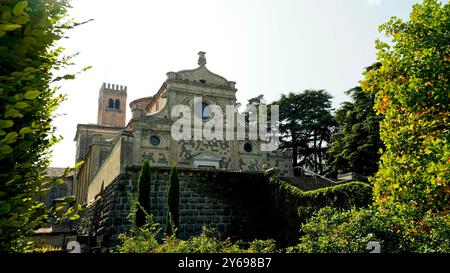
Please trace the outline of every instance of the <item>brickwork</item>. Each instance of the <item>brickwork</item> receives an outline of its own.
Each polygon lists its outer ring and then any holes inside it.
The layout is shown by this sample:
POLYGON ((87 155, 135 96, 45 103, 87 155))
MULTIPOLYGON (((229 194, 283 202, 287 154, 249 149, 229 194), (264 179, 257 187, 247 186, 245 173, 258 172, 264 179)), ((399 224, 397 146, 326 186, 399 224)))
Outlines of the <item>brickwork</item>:
POLYGON ((126 117, 126 109, 127 87, 119 85, 103 83, 99 92, 99 94, 97 124, 102 125, 118 127, 125 127, 126 117))

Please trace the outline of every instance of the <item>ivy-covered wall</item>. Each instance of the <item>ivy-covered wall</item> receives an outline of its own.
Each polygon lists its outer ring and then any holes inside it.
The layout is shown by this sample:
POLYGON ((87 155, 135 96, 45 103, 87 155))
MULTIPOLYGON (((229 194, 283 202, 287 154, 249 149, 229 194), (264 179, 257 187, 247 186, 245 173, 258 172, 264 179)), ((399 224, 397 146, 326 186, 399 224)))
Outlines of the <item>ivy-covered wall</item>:
POLYGON ((353 182, 335 186, 306 192, 277 179, 272 178, 266 183, 269 200, 271 204, 271 208, 267 213, 267 221, 270 222, 271 233, 280 245, 291 245, 296 244, 301 233, 301 225, 307 221, 311 216, 321 208, 329 206, 344 210, 354 207, 365 207, 372 203, 372 187, 366 183, 358 182, 353 182))

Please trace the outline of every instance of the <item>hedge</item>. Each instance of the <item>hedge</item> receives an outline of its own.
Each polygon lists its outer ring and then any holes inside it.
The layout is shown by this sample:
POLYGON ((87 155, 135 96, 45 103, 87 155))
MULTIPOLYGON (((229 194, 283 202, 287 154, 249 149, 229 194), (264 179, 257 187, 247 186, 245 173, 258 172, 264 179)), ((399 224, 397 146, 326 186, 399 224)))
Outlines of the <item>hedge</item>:
POLYGON ((300 227, 304 223, 323 207, 331 206, 339 210, 347 210, 353 207, 366 207, 372 203, 372 187, 366 183, 358 182, 353 182, 326 188, 305 192, 285 182, 275 179, 270 179, 267 183, 268 194, 271 207, 269 214, 270 219, 267 220, 271 227, 271 232, 277 241, 282 245, 291 245, 297 243, 298 239, 302 234, 300 227))

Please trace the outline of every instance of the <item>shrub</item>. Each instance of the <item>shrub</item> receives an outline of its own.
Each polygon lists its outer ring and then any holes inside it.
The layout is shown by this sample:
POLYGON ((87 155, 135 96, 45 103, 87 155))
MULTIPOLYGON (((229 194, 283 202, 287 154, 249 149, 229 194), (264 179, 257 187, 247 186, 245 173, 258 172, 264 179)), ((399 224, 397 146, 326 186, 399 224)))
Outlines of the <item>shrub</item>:
POLYGON ((187 240, 180 240, 174 235, 165 238, 160 244, 156 238, 159 231, 158 224, 153 224, 152 217, 147 217, 148 223, 140 228, 135 228, 128 234, 121 234, 119 237, 122 243, 115 249, 119 252, 126 253, 271 253, 276 251, 275 241, 271 240, 258 240, 248 243, 239 242, 233 243, 230 239, 220 240, 214 236, 215 230, 211 228, 203 227, 202 233, 198 236, 193 237, 187 240))
POLYGON ((270 240, 255 240, 249 243, 249 247, 248 248, 245 252, 250 253, 273 253, 278 252, 276 244, 276 241, 272 239, 268 239, 270 240))
POLYGON ((290 251, 298 252, 319 253, 327 252, 336 253, 361 253, 368 252, 367 245, 370 241, 376 241, 380 243, 382 252, 396 253, 401 252, 450 252, 450 215, 434 215, 429 213, 419 220, 412 209, 400 211, 387 210, 381 211, 375 208, 353 209, 343 212, 330 207, 322 209, 301 228, 304 234, 300 239, 300 243, 290 251))
POLYGON ((214 235, 216 231, 212 228, 203 227, 202 233, 199 236, 195 236, 187 240, 182 240, 178 239, 174 236, 167 238, 165 242, 161 244, 153 250, 153 252, 164 253, 272 253, 277 251, 275 241, 273 240, 255 240, 249 243, 245 243, 240 241, 234 243, 228 238, 224 240, 219 240, 214 235))
POLYGON ((37 247, 34 247, 30 250, 25 252, 28 253, 64 253, 64 250, 60 247, 49 245, 45 244, 37 247))
POLYGON ((233 252, 242 252, 239 248, 227 240, 222 242, 214 237, 214 229, 210 228, 203 227, 202 233, 198 236, 193 237, 187 240, 182 240, 178 239, 174 236, 169 237, 164 243, 154 250, 154 252, 171 253, 210 253, 233 252))
POLYGON ((139 202, 136 199, 131 201, 130 213, 129 214, 129 219, 132 225, 128 233, 123 233, 119 235, 120 244, 116 248, 117 252, 128 253, 147 253, 155 249, 158 245, 157 237, 161 230, 159 224, 153 222, 153 216, 142 209, 145 215, 145 221, 143 225, 137 227, 136 223, 137 211, 139 210, 140 206, 139 202))
POLYGON ((177 234, 179 226, 179 181, 176 166, 173 166, 171 170, 168 183, 167 194, 167 198, 168 208, 165 232, 168 235, 177 234))
POLYGON ((149 163, 147 159, 143 161, 143 165, 139 176, 137 184, 138 192, 138 200, 139 206, 136 211, 136 227, 140 227, 144 225, 146 221, 146 214, 150 214, 150 200, 151 180, 149 163))
POLYGON ((269 198, 272 205, 268 221, 270 221, 273 235, 277 242, 284 246, 296 243, 300 234, 300 226, 304 223, 320 209, 327 206, 332 206, 339 210, 351 209, 353 207, 364 207, 370 205, 372 198, 372 188, 367 184, 359 182, 347 183, 342 185, 305 192, 282 181, 275 179, 271 179, 268 183, 268 188, 269 198))

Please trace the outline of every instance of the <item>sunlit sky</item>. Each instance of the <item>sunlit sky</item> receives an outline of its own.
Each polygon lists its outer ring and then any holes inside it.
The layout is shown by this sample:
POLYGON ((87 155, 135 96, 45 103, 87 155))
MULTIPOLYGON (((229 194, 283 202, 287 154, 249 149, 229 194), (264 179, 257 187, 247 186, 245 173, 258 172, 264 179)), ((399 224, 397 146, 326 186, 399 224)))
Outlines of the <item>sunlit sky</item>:
MULTIPOLYGON (((263 94, 268 102, 275 100, 283 93, 298 92, 307 89, 326 89, 333 97, 333 107, 337 108, 343 101, 350 100, 343 92, 357 85, 362 76, 363 69, 377 60, 373 41, 381 36, 378 32, 378 26, 393 16, 407 18, 413 4, 421 1, 407 0, 158 0, 73 0, 70 14, 76 21, 95 20, 67 32, 67 37, 60 44, 66 48, 66 54, 81 53, 73 61, 77 64, 69 70, 75 71, 85 66, 94 66, 74 80, 62 83, 62 91, 69 95, 58 111, 61 115, 54 122, 58 134, 65 138, 53 148, 52 166, 65 167, 75 164, 75 144, 74 139, 77 123, 96 123, 98 91, 103 81, 128 86, 128 103, 137 98, 153 95, 165 80, 167 72, 197 68, 197 51, 205 51, 208 69, 236 83, 238 101, 245 104, 249 98, 263 94)), ((132 116, 128 108, 127 121, 132 116)))

